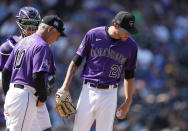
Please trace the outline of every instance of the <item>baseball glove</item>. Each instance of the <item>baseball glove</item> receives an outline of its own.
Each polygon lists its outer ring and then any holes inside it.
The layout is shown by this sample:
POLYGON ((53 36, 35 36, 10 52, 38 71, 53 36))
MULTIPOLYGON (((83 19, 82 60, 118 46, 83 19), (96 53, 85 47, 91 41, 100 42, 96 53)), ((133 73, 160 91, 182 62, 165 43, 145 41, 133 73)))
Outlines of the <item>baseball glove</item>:
POLYGON ((59 89, 56 93, 55 96, 55 106, 57 111, 60 116, 65 117, 69 117, 71 115, 76 113, 76 110, 72 103, 72 100, 69 92, 67 91, 63 91, 59 89))

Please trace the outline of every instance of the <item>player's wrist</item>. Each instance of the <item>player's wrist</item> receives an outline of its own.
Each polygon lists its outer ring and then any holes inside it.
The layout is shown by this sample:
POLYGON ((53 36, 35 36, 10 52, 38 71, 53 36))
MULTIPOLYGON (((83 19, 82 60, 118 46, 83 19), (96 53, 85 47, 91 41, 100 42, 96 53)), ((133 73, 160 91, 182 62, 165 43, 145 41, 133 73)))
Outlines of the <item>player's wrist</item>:
POLYGON ((122 105, 125 107, 130 106, 132 102, 132 100, 128 99, 126 99, 124 103, 122 105))
POLYGON ((126 98, 125 99, 125 103, 131 103, 132 102, 132 98, 128 97, 126 98))
POLYGON ((45 94, 39 94, 38 99, 40 102, 45 102, 47 99, 47 94, 43 93, 45 94))
POLYGON ((69 90, 68 86, 63 86, 58 90, 65 91, 69 91, 69 90))

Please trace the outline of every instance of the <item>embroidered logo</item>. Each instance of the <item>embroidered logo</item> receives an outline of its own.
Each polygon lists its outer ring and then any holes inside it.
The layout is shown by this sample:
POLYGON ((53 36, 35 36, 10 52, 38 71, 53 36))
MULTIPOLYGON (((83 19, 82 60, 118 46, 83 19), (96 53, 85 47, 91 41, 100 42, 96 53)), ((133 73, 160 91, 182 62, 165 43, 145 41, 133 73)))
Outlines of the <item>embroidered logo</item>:
POLYGON ((56 21, 54 21, 53 25, 54 23, 54 26, 58 27, 59 23, 56 21))

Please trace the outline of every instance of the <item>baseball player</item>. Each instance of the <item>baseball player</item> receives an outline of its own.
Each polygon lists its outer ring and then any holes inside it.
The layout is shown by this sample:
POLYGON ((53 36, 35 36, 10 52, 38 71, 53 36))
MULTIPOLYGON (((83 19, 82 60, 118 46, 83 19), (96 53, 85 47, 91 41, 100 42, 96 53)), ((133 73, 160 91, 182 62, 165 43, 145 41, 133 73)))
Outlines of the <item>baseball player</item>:
MULTIPOLYGON (((20 41, 18 43, 14 48, 5 65, 2 72, 2 84, 6 95, 4 107, 4 113, 6 121, 6 126, 7 130, 22 131, 40 131, 42 130, 49 131, 53 130, 50 128, 42 129, 40 123, 41 119, 37 116, 38 114, 38 107, 43 107, 43 115, 46 115, 49 120, 49 115, 45 105, 45 102, 47 98, 47 89, 45 88, 47 80, 48 75, 55 72, 55 68, 54 64, 53 55, 49 47, 54 41, 58 40, 59 36, 64 36, 64 29, 62 20, 58 16, 54 15, 50 15, 44 17, 41 22, 36 33, 24 38, 20 41)), ((49 125, 48 123, 42 123, 44 124, 49 125)))
MULTIPOLYGON (((13 49, 19 41, 25 37, 35 33, 41 20, 40 14, 39 14, 38 10, 32 7, 21 7, 19 11, 16 16, 16 22, 19 28, 20 34, 20 36, 13 35, 15 36, 10 36, 5 43, 3 43, 0 47, 0 70, 2 71, 3 68, 9 56, 13 49)), ((44 103, 44 106, 38 107, 38 112, 37 110, 38 116, 37 114, 39 124, 40 124, 41 129, 51 129, 51 124, 50 120, 49 115, 46 115, 47 113, 46 105, 44 103)), ((0 71, 0 84, 2 80, 1 76, 2 76, 0 71)), ((8 89, 5 89, 4 92, 7 92, 8 89)), ((2 85, 1 83, 0 86, 2 85)), ((51 77, 50 75, 49 77, 51 77)), ((34 125, 33 126, 34 128, 34 125)))
MULTIPOLYGON (((13 36, 8 37, 7 41, 3 43, 0 47, 0 83, 2 83, 2 70, 10 54, 14 47, 18 42, 18 41, 22 39, 26 36, 28 36, 32 34, 36 31, 40 21, 41 21, 41 18, 39 13, 38 10, 32 7, 21 7, 19 11, 16 16, 16 22, 19 28, 20 34, 20 36, 13 35, 13 36)), ((2 88, 2 84, 0 84, 0 88, 2 88)))
POLYGON ((69 67, 66 75, 65 80, 60 90, 69 90, 70 81, 81 63, 83 58, 86 57, 86 62, 83 69, 82 76, 84 80, 82 89, 77 105, 77 111, 75 117, 75 121, 73 131, 89 131, 95 119, 96 121, 96 131, 112 131, 113 127, 113 123, 116 110, 117 102, 117 87, 119 86, 121 75, 124 74, 124 79, 125 101, 117 110, 117 117, 120 119, 124 119, 127 114, 132 101, 132 95, 134 84, 134 71, 136 67, 137 51, 137 44, 130 35, 134 34, 138 31, 134 26, 135 18, 132 14, 128 12, 120 11, 116 15, 112 21, 112 26, 108 27, 99 27, 89 30, 86 34, 69 67))

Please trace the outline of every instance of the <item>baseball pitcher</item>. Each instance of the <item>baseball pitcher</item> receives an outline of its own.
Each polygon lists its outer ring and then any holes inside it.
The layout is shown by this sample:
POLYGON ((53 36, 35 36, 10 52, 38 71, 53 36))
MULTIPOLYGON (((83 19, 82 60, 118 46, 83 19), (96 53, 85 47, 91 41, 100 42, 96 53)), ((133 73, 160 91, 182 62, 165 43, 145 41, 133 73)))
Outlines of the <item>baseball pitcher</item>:
POLYGON ((116 113, 117 99, 117 89, 119 85, 122 74, 124 75, 125 102, 118 108, 117 113, 117 117, 120 119, 124 119, 128 111, 132 101, 132 93, 134 85, 134 71, 136 67, 137 51, 137 44, 130 35, 134 34, 138 31, 134 26, 135 18, 132 14, 128 12, 120 11, 114 18, 112 21, 112 26, 108 27, 100 27, 94 28, 88 31, 83 39, 81 44, 78 49, 75 56, 70 64, 62 87, 58 90, 57 95, 60 91, 63 92, 68 91, 71 79, 81 63, 83 58, 86 57, 86 62, 82 73, 82 77, 84 80, 82 89, 77 105, 75 118, 73 131, 89 131, 94 121, 96 120, 96 131, 113 131, 113 125, 114 117, 116 113))

